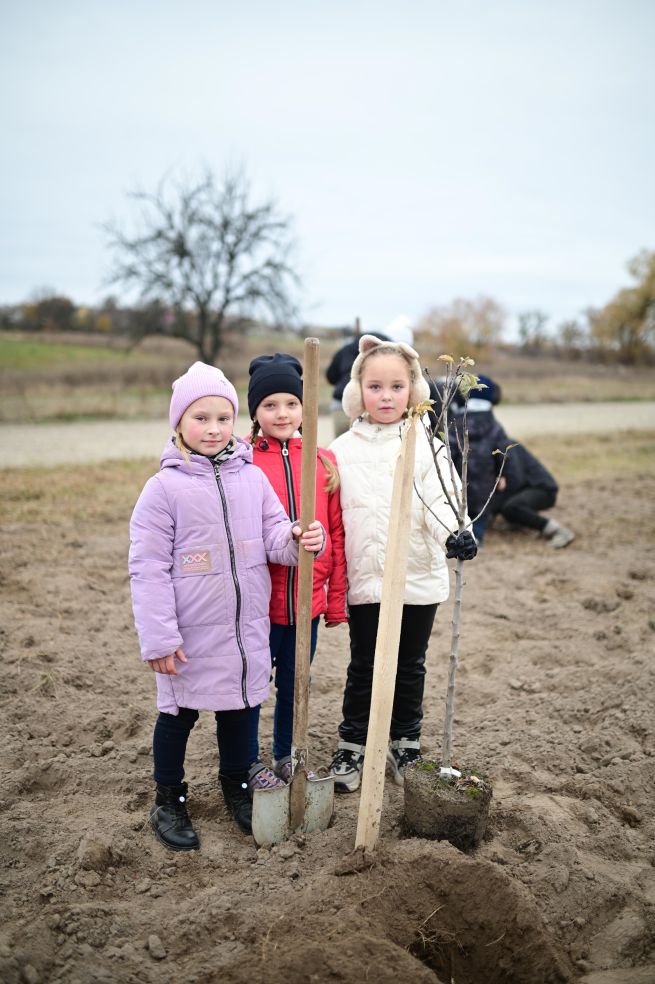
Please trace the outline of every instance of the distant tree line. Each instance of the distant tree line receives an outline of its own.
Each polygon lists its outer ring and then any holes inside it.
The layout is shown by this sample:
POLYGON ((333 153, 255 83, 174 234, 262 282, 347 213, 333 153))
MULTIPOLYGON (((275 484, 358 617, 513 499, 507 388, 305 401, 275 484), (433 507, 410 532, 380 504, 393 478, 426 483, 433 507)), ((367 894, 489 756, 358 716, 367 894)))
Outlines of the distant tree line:
MULTIPOLYGON (((627 364, 655 363, 655 251, 644 250, 627 265, 635 284, 620 290, 600 309, 589 308, 579 320, 567 320, 551 327, 548 314, 538 308, 520 312, 518 316, 518 348, 526 354, 538 357, 546 355, 594 361, 614 361, 627 364)), ((432 308, 418 324, 417 342, 422 353, 433 355, 444 352, 453 352, 481 357, 504 343, 507 316, 501 305, 491 297, 481 296, 472 300, 459 298, 447 305, 432 308)))
POLYGON ((95 307, 76 305, 70 298, 47 289, 39 289, 29 300, 17 305, 5 305, 0 308, 0 327, 5 330, 12 329, 49 334, 60 332, 88 332, 114 336, 141 337, 148 333, 148 328, 155 327, 165 333, 167 317, 165 308, 157 302, 139 306, 120 305, 115 297, 109 296, 99 305, 95 307))
MULTIPOLYGON (((308 332, 299 325, 294 295, 299 280, 292 262, 291 223, 273 200, 253 203, 248 181, 241 171, 227 173, 220 182, 208 171, 198 180, 163 180, 154 192, 137 191, 130 194, 133 209, 130 229, 111 222, 104 227, 114 261, 108 282, 124 288, 136 301, 125 307, 112 295, 96 308, 79 307, 53 290, 42 289, 23 305, 0 308, 0 327, 39 331, 88 331, 127 336, 136 341, 152 334, 180 338, 194 345, 201 360, 215 363, 228 333, 293 328, 303 335, 308 332)), ((518 314, 519 349, 538 358, 544 354, 628 363, 655 362, 655 251, 644 250, 627 265, 634 284, 618 291, 601 309, 588 309, 581 318, 550 326, 548 315, 537 307, 518 314)), ((416 342, 426 358, 446 352, 481 357, 504 343, 507 315, 495 299, 481 295, 474 299, 459 298, 429 310, 417 327, 416 342)))
MULTIPOLYGON (((62 332, 90 333, 126 339, 133 344, 148 336, 179 337, 179 317, 161 301, 153 301, 140 305, 123 305, 112 294, 97 306, 76 305, 69 297, 59 294, 53 289, 40 289, 26 302, 10 305, 0 305, 0 330, 14 330, 46 334, 62 332), (170 330, 175 323, 176 331, 170 330)), ((291 331, 303 338, 312 335, 346 340, 352 333, 352 325, 321 326, 317 325, 286 326, 237 316, 226 318, 224 328, 225 334, 266 334, 275 331, 291 331)), ((193 342, 192 338, 194 317, 193 312, 186 314, 189 327, 189 341, 193 342)))

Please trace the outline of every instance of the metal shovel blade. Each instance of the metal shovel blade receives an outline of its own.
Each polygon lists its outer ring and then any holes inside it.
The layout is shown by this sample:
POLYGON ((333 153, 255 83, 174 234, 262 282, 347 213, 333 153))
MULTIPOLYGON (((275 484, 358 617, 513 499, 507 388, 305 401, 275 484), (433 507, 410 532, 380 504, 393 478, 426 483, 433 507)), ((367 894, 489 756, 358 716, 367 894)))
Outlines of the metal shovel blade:
MULTIPOLYGON (((289 817, 290 799, 290 785, 267 790, 256 789, 253 796, 252 823, 252 833, 257 846, 278 844, 291 834, 289 817)), ((307 833, 327 829, 332 818, 334 803, 334 776, 305 781, 305 807, 304 820, 300 832, 307 833)))

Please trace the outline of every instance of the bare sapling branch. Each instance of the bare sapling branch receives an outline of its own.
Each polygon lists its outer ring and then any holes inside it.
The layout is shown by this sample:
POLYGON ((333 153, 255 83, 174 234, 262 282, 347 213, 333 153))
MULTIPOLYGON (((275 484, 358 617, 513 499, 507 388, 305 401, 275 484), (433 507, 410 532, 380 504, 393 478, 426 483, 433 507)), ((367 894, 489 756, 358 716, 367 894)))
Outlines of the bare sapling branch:
POLYGON ((498 449, 494 450, 493 455, 502 455, 502 460, 497 477, 491 490, 484 504, 476 516, 471 518, 471 522, 474 523, 483 515, 497 490, 503 476, 503 472, 506 464, 509 451, 513 448, 517 446, 517 443, 512 443, 506 446, 505 451, 498 449))
MULTIPOLYGON (((451 355, 442 355, 439 360, 446 365, 445 375, 438 385, 426 369, 425 374, 440 397, 440 407, 432 411, 436 401, 430 400, 413 409, 412 413, 421 416, 424 430, 431 449, 433 461, 444 497, 454 516, 458 535, 468 528, 484 513, 499 485, 508 453, 514 445, 508 445, 503 452, 499 448, 493 453, 502 455, 501 466, 492 490, 480 513, 473 520, 468 517, 467 485, 469 452, 468 403, 471 392, 487 388, 470 370, 474 363, 472 359, 462 356, 457 364, 451 355), (452 455, 450 430, 452 423, 451 405, 457 394, 463 398, 464 406, 461 418, 461 430, 455 426, 455 439, 461 458, 461 484, 457 475, 452 455), (450 487, 442 472, 441 461, 445 456, 450 479, 450 487), (427 415, 432 412, 437 424, 432 423, 427 415)), ((441 757, 441 777, 452 781, 460 776, 460 772, 452 767, 453 747, 453 731, 456 681, 459 653, 462 605, 464 559, 458 558, 455 565, 455 587, 452 619, 449 667, 441 757)), ((452 531, 417 492, 423 504, 442 527, 452 531)))

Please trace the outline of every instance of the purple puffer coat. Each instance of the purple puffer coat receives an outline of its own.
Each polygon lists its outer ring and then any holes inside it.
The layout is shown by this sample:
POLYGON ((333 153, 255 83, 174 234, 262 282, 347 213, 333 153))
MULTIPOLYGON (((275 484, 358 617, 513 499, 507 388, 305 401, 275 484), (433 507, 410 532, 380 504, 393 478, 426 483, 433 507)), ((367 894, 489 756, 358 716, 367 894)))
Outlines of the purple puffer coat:
POLYGON ((129 565, 135 623, 144 661, 169 655, 182 646, 189 663, 176 662, 178 677, 156 673, 159 710, 176 715, 180 707, 211 710, 229 710, 258 705, 268 696, 271 665, 269 642, 269 609, 271 586, 267 560, 278 564, 297 565, 299 548, 291 533, 291 523, 265 474, 252 463, 252 448, 240 438, 233 455, 216 469, 208 458, 191 453, 189 465, 171 440, 162 454, 160 472, 147 482, 131 516, 129 565))

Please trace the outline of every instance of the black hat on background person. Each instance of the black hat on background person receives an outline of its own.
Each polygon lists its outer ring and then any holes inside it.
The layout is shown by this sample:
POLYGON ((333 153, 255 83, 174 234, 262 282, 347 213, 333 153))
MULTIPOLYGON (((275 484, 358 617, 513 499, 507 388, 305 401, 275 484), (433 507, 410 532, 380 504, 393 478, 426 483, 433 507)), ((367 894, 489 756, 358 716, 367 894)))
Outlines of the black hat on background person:
MULTIPOLYGON (((362 335, 357 335, 336 351, 326 371, 327 381, 334 386, 332 397, 340 406, 344 389, 350 379, 351 370, 355 360, 359 354, 359 341, 362 335)), ((391 341, 384 333, 376 332, 369 332, 381 341, 391 341)))
POLYGON ((479 382, 487 388, 472 391, 470 395, 487 400, 494 406, 500 403, 502 394, 500 385, 484 374, 480 374, 478 377, 479 382))
POLYGON ((248 407, 251 419, 255 419, 257 407, 267 397, 275 393, 289 393, 297 397, 302 404, 303 397, 302 364, 292 355, 277 353, 271 356, 260 356, 252 360, 249 367, 250 379, 248 389, 248 407))
MULTIPOLYGON (((502 390, 499 384, 484 374, 479 374, 477 378, 483 388, 472 388, 468 394, 468 410, 472 413, 490 410, 501 401, 502 390)), ((452 404, 454 412, 462 412, 466 403, 465 396, 458 389, 453 396, 452 404)))

